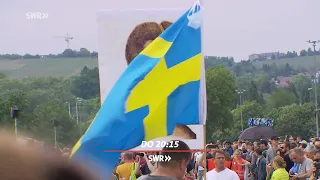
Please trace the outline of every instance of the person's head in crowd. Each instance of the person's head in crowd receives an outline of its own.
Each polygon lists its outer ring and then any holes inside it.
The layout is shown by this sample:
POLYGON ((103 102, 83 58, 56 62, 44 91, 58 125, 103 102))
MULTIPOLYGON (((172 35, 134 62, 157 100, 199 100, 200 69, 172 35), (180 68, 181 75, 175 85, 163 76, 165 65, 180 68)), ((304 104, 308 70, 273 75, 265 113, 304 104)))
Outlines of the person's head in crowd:
MULTIPOLYGON (((170 161, 163 162, 165 161, 159 161, 158 164, 158 168, 155 169, 154 173, 151 174, 156 175, 158 175, 176 178, 177 179, 181 179, 184 177, 187 167, 188 164, 191 159, 191 152, 185 152, 190 150, 189 146, 184 142, 179 140, 174 140, 173 139, 173 143, 178 141, 179 143, 178 147, 164 147, 160 153, 162 155, 171 157, 170 161), (184 152, 168 152, 171 150, 177 151, 181 150, 184 152)), ((170 144, 170 142, 167 143, 170 144)))
POLYGON ((134 161, 134 153, 130 152, 125 152, 123 155, 123 161, 126 162, 130 162, 134 161))
MULTIPOLYGON (((145 154, 143 158, 140 159, 144 159, 146 161, 147 158, 151 155, 156 155, 160 153, 158 152, 145 152, 147 153, 143 153, 145 154)), ((156 162, 154 161, 150 161, 150 162, 153 166, 156 162)))
POLYGON ((249 142, 247 142, 246 145, 246 149, 249 151, 253 151, 254 150, 254 146, 253 143, 249 142))
POLYGON ((304 140, 301 141, 297 143, 300 144, 304 144, 308 145, 308 142, 304 140))
POLYGON ((297 136, 296 140, 298 143, 302 141, 302 137, 301 136, 297 136))
POLYGON ((225 161, 230 161, 231 160, 231 156, 227 153, 225 153, 225 161))
POLYGON ((315 155, 314 160, 320 161, 320 151, 317 151, 315 155))
POLYGON ((295 148, 299 146, 295 143, 290 143, 290 149, 294 149, 295 148))
POLYGON ((291 150, 289 156, 291 160, 295 163, 301 164, 305 159, 305 154, 303 150, 299 148, 295 148, 291 150))
POLYGON ((277 156, 283 157, 282 156, 282 154, 280 149, 277 149, 277 153, 276 151, 277 156))
POLYGON ((320 141, 318 140, 314 142, 315 147, 319 150, 320 150, 320 141))
POLYGON ((274 147, 278 147, 279 143, 279 137, 275 136, 271 137, 271 146, 274 147))
POLYGON ((213 157, 214 155, 214 158, 215 168, 219 170, 223 170, 225 167, 226 153, 222 150, 218 150, 214 153, 213 157))
POLYGON ((233 157, 236 159, 241 159, 242 152, 238 149, 236 149, 233 154, 233 157))
POLYGON ((207 152, 214 153, 218 148, 219 150, 219 148, 218 144, 208 144, 207 147, 207 152))
POLYGON ((120 157, 120 161, 123 162, 124 160, 124 153, 121 153, 120 157))
POLYGON ((259 148, 262 149, 266 149, 268 146, 268 142, 265 140, 261 140, 259 143, 259 148))
POLYGON ((241 150, 244 155, 246 155, 244 154, 248 152, 246 148, 244 147, 243 146, 241 150))
POLYGON ((285 153, 289 152, 290 148, 290 143, 288 142, 284 142, 286 143, 282 143, 279 148, 281 152, 281 154, 287 154, 285 153))
POLYGON ((276 156, 273 161, 272 166, 275 170, 281 168, 285 168, 286 167, 286 163, 282 157, 278 156, 276 156))
POLYGON ((316 139, 313 137, 312 137, 309 139, 312 144, 314 144, 314 143, 316 139))
POLYGON ((227 149, 231 148, 231 142, 227 141, 226 141, 224 145, 226 149, 227 147, 227 149))
POLYGON ((256 150, 255 148, 255 153, 259 158, 262 157, 263 153, 263 150, 261 148, 257 148, 256 150))
POLYGON ((294 135, 293 137, 292 134, 289 138, 289 142, 292 143, 296 142, 295 141, 294 135))
POLYGON ((54 157, 48 156, 44 153, 40 153, 32 149, 24 148, 24 146, 20 144, 20 145, 15 141, 15 137, 10 135, 1 133, 0 138, 0 167, 1 179, 14 180, 60 180, 64 179, 81 180, 94 180, 98 178, 92 176, 88 171, 77 165, 68 161, 60 156, 54 157))
POLYGON ((317 150, 315 147, 316 146, 310 145, 306 148, 305 149, 305 153, 308 158, 314 160, 317 150))
POLYGON ((246 143, 244 141, 242 144, 242 149, 246 149, 246 143))
POLYGON ((300 143, 298 147, 303 150, 309 145, 302 143, 300 143))
POLYGON ((236 144, 235 143, 232 147, 232 148, 234 151, 238 149, 238 145, 236 144))
POLYGON ((217 140, 217 144, 220 145, 222 145, 222 141, 221 140, 217 140))

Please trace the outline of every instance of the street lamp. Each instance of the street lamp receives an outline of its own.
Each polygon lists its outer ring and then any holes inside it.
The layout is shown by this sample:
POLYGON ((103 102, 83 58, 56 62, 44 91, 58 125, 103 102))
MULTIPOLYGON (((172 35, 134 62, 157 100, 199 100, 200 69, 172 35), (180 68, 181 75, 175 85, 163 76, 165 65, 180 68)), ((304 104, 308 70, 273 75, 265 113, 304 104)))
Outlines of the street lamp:
POLYGON ((242 107, 242 94, 246 91, 244 90, 234 90, 239 94, 240 100, 239 98, 240 102, 239 103, 240 107, 240 111, 241 125, 241 132, 243 132, 243 122, 242 107))
POLYGON ((314 95, 315 93, 314 102, 315 108, 314 112, 315 112, 316 129, 316 134, 318 138, 319 136, 319 131, 318 120, 317 109, 318 111, 317 106, 317 87, 318 79, 316 63, 316 44, 319 43, 320 43, 320 40, 314 41, 308 40, 310 41, 305 41, 308 43, 312 45, 313 46, 314 58, 314 85, 315 83, 314 90, 314 95))
POLYGON ((68 104, 68 110, 69 116, 71 119, 71 106, 70 102, 66 102, 67 106, 68 104))
POLYGON ((76 100, 76 120, 78 125, 79 123, 79 112, 78 107, 79 105, 77 104, 81 104, 83 100, 81 98, 77 97, 76 100))
POLYGON ((313 95, 311 95, 312 89, 313 88, 308 88, 309 94, 309 102, 312 102, 311 96, 313 95))

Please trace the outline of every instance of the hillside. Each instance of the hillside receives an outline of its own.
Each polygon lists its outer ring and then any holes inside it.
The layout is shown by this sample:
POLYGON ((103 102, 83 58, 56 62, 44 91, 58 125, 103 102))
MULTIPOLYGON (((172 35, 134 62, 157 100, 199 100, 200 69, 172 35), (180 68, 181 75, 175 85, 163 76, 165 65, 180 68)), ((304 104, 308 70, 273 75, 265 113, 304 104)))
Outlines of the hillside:
POLYGON ((70 76, 75 74, 79 74, 85 65, 89 68, 97 67, 99 61, 95 58, 47 58, 45 59, 33 59, 11 60, 0 60, 0 71, 6 75, 13 78, 19 78, 31 76, 52 76, 56 77, 65 76, 70 76))
MULTIPOLYGON (((84 66, 86 66, 89 68, 96 67, 98 64, 98 60, 95 58, 47 58, 45 59, 33 59, 11 60, 0 60, 0 71, 6 75, 13 78, 19 78, 33 76, 51 76, 56 77, 65 76, 69 76, 80 73, 84 66)), ((257 61, 252 63, 257 67, 261 68, 263 64, 269 64, 276 63, 278 67, 284 65, 287 63, 291 66, 297 68, 312 69, 314 66, 313 56, 308 56, 304 57, 299 57, 274 60, 257 61)), ((317 56, 317 67, 320 67, 320 56, 317 56)))
MULTIPOLYGON (((306 57, 301 57, 289 58, 272 60, 258 61, 257 61, 253 63, 257 66, 255 67, 261 68, 263 64, 269 64, 276 63, 278 67, 279 66, 283 66, 287 63, 291 66, 295 68, 299 68, 312 69, 314 68, 314 57, 312 56, 304 56, 306 57)), ((319 67, 320 65, 320 55, 316 56, 316 66, 319 67)))

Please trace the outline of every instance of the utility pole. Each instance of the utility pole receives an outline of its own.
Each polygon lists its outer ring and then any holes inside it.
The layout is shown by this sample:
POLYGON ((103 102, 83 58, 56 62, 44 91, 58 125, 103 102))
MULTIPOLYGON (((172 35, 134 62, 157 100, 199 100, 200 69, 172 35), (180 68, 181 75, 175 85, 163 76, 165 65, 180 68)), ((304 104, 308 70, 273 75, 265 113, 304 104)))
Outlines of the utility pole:
POLYGON ((240 111, 241 125, 241 131, 242 133, 244 129, 243 128, 243 122, 242 107, 242 94, 246 91, 244 90, 236 90, 236 91, 239 95, 240 99, 239 100, 240 111))
POLYGON ((83 103, 82 102, 82 99, 78 97, 76 99, 76 120, 78 125, 79 123, 79 104, 83 103))
POLYGON ((317 111, 318 110, 317 107, 317 90, 318 78, 318 74, 316 64, 317 66, 316 59, 316 44, 319 43, 320 43, 320 40, 314 41, 308 40, 310 41, 305 41, 308 43, 312 45, 313 46, 314 58, 314 85, 315 83, 314 90, 315 95, 314 100, 314 104, 315 108, 314 112, 315 112, 316 130, 316 136, 319 137, 319 125, 317 111))
POLYGON ((54 136, 55 148, 59 147, 57 145, 57 128, 60 124, 60 122, 54 118, 53 120, 54 132, 54 136))

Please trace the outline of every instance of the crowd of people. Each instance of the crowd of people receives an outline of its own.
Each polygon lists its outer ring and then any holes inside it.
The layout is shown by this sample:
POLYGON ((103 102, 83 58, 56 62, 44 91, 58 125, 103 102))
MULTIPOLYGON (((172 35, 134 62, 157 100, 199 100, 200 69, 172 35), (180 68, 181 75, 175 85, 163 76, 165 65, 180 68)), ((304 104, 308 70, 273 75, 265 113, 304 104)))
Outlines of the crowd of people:
MULTIPOLYGON (((249 141, 223 142, 219 141, 206 145, 206 151, 200 152, 192 152, 186 143, 179 141, 179 146, 174 148, 166 147, 162 149, 164 151, 139 153, 127 152, 122 153, 118 165, 114 168, 114 173, 110 176, 110 180, 202 180, 206 177, 207 180, 312 180, 318 180, 320 163, 320 140, 313 138, 307 141, 303 140, 299 137, 295 138, 292 136, 283 139, 276 137, 271 137, 270 139, 250 142, 249 141), (149 160, 148 155, 161 155, 170 156, 171 160, 165 162, 161 161, 155 162, 149 160), (174 153, 169 151, 174 149, 174 153)), ((41 153, 33 141, 29 140, 23 149, 13 141, 3 136, 0 140, 1 173, 5 179, 33 179, 38 180, 53 179, 61 179, 90 180, 99 179, 78 165, 72 164, 67 160, 70 155, 70 149, 67 148, 63 149, 52 148, 52 150, 45 150, 45 153, 41 153)))
MULTIPOLYGON (((203 180, 205 176, 207 180, 300 180, 317 180, 318 178, 316 174, 317 168, 314 163, 320 161, 320 140, 313 138, 308 142, 299 137, 295 138, 291 136, 283 139, 276 137, 272 137, 268 140, 252 141, 221 142, 211 143, 206 146, 206 152, 184 153, 168 153, 173 157, 173 161, 167 162, 152 162, 147 159, 148 155, 161 154, 169 154, 160 152, 156 153, 136 153, 126 152, 122 154, 119 163, 112 176, 112 180, 124 180, 135 179, 148 180, 157 179, 172 180, 176 179, 187 180, 203 180)), ((188 149, 186 143, 182 150, 188 149)))
POLYGON ((318 179, 316 163, 320 160, 320 141, 316 138, 311 138, 309 142, 304 140, 300 137, 295 138, 292 136, 282 139, 275 137, 271 137, 270 139, 251 142, 247 141, 247 142, 238 141, 234 142, 222 142, 218 141, 214 144, 207 145, 207 152, 205 156, 203 154, 198 154, 196 160, 196 172, 198 179, 202 178, 204 169, 207 169, 206 179, 211 180, 217 180, 221 179, 228 180, 287 180, 314 180, 318 179))

